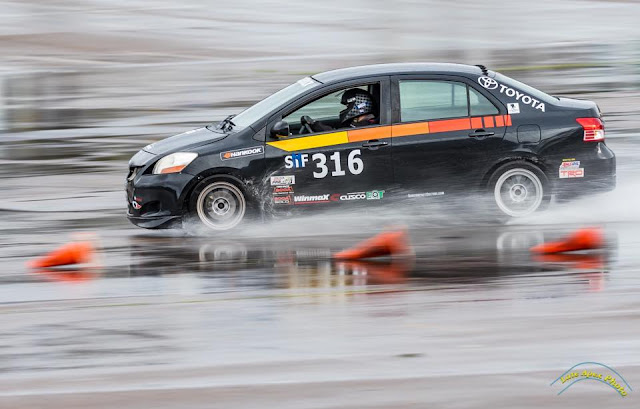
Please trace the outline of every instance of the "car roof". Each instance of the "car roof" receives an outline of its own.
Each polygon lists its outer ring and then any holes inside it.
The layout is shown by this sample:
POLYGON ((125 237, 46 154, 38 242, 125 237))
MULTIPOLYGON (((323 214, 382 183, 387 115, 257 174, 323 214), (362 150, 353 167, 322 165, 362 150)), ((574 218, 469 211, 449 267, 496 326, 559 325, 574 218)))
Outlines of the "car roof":
POLYGON ((389 64, 381 64, 358 66, 328 71, 313 75, 312 77, 322 83, 328 83, 370 76, 381 75, 412 74, 417 73, 444 74, 467 74, 482 75, 482 69, 477 66, 471 65, 447 63, 391 63, 389 64))

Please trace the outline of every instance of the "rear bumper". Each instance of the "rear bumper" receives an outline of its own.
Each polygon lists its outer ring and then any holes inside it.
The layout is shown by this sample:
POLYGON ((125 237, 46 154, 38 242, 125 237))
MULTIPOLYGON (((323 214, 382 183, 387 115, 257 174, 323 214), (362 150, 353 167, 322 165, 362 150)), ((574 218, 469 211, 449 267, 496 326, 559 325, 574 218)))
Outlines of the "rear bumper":
POLYGON ((554 180, 554 194, 567 198, 574 196, 581 196, 614 190, 616 186, 616 159, 614 154, 605 144, 599 144, 597 150, 592 154, 576 158, 580 163, 578 167, 569 168, 569 171, 562 171, 562 167, 558 168, 554 180))

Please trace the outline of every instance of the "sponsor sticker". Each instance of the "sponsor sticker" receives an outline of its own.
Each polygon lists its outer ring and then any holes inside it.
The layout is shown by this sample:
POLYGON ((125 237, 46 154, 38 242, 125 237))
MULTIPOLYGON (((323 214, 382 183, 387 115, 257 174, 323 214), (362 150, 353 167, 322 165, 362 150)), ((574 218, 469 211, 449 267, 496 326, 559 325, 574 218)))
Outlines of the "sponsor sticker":
POLYGON ((444 192, 427 192, 423 193, 418 193, 408 194, 408 197, 411 198, 421 198, 435 196, 440 196, 444 195, 444 192))
POLYGON ((286 195, 284 196, 274 196, 273 199, 274 204, 284 204, 289 205, 293 203, 292 196, 290 195, 286 195))
POLYGON ((574 160, 565 160, 560 164, 559 171, 559 178, 563 179, 568 178, 580 178, 584 177, 584 168, 580 168, 580 161, 574 160))
POLYGON ((563 161, 560 166, 560 168, 569 169, 576 169, 580 167, 580 161, 573 160, 571 161, 563 161))
POLYGON ((324 194, 320 195, 298 195, 294 196, 294 203, 297 204, 321 203, 327 203, 331 202, 329 201, 330 194, 324 194))
POLYGON ((366 192, 366 199, 369 200, 378 200, 382 199, 385 191, 383 190, 372 190, 374 191, 366 192))
POLYGON ((258 147, 253 147, 224 152, 220 153, 221 160, 227 160, 239 158, 243 157, 256 155, 263 154, 263 146, 256 146, 258 147))
POLYGON ((330 201, 342 201, 365 200, 378 200, 382 199, 384 192, 383 190, 374 190, 376 191, 362 192, 354 192, 343 194, 339 193, 331 194, 329 198, 330 201))
POLYGON ((343 201, 362 200, 366 199, 366 193, 364 192, 351 192, 353 193, 341 194, 333 194, 330 196, 330 200, 333 201, 343 201))
POLYGON ((503 94, 510 98, 515 98, 515 100, 542 112, 546 112, 545 104, 542 102, 526 94, 515 89, 499 83, 495 79, 485 76, 478 77, 478 83, 486 89, 491 90, 497 89, 500 94, 503 94))
POLYGON ((282 176, 274 176, 270 177, 270 182, 271 186, 280 186, 291 185, 295 185, 295 175, 284 175, 282 176))
POLYGON ((519 114, 520 112, 519 104, 517 103, 508 103, 507 106, 508 110, 508 114, 519 114))
POLYGON ((276 186, 278 187, 274 187, 273 194, 280 194, 289 193, 293 193, 293 187, 291 186, 276 186))

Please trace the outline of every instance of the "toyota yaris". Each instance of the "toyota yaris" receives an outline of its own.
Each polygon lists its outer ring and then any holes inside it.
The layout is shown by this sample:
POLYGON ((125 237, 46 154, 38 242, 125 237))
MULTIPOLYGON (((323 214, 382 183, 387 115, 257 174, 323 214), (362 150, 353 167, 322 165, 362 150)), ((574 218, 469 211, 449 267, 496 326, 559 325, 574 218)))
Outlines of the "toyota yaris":
POLYGON ((407 63, 363 66, 329 71, 301 79, 238 114, 216 124, 180 134, 146 146, 131 158, 126 183, 129 221, 139 226, 149 228, 167 227, 190 218, 213 230, 230 230, 252 214, 264 212, 277 213, 375 205, 386 206, 402 202, 435 201, 458 193, 485 192, 496 212, 509 217, 522 217, 544 207, 553 195, 568 197, 615 188, 615 155, 605 144, 604 122, 595 102, 552 96, 482 66, 450 64, 407 63))

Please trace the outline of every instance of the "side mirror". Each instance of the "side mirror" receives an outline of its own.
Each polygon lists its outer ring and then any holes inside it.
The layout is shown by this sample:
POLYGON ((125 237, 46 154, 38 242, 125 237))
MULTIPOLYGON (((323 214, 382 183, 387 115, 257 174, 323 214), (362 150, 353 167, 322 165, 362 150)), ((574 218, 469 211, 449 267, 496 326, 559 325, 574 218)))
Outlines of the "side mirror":
POLYGON ((286 137, 290 136, 290 129, 289 124, 285 121, 277 121, 279 122, 275 123, 270 132, 271 137, 276 139, 279 138, 286 137))

